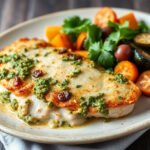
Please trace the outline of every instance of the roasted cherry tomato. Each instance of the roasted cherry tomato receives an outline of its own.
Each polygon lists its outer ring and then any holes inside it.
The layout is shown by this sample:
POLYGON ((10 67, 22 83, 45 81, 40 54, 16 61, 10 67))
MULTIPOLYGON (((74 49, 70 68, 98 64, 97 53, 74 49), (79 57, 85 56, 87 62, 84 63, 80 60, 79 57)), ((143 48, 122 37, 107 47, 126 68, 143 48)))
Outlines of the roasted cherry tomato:
POLYGON ((128 60, 132 55, 132 51, 129 45, 125 44, 120 44, 122 45, 119 45, 115 53, 115 56, 118 61, 128 60))
POLYGON ((110 8, 109 7, 105 7, 101 9, 97 12, 97 13, 95 17, 95 24, 102 28, 109 26, 108 25, 108 23, 109 21, 116 22, 118 21, 116 13, 110 8))
POLYGON ((121 61, 121 62, 117 64, 114 70, 115 73, 120 73, 121 74, 128 79, 134 82, 134 80, 135 82, 138 76, 138 70, 136 66, 136 65, 129 61, 121 61))
POLYGON ((143 72, 138 79, 137 84, 140 89, 144 95, 150 96, 150 70, 143 72))

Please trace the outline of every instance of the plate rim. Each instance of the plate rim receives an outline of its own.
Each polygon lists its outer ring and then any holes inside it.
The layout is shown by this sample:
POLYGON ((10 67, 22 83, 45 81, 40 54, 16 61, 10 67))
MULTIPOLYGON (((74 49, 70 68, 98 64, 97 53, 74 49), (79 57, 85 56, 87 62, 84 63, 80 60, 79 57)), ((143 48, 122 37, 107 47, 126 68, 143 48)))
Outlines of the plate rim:
MULTIPOLYGON (((44 137, 40 135, 35 135, 28 133, 22 132, 24 131, 19 131, 13 128, 4 126, 5 125, 0 124, 0 130, 4 132, 23 139, 30 141, 35 141, 33 142, 52 144, 56 143, 63 144, 86 144, 90 143, 101 142, 109 140, 114 139, 121 137, 126 136, 137 131, 148 128, 150 127, 150 120, 147 119, 146 121, 137 123, 133 126, 129 128, 122 130, 122 132, 117 131, 116 133, 113 133, 109 135, 101 136, 96 136, 93 138, 84 139, 84 137, 81 141, 81 139, 74 139, 64 140, 61 138, 51 139, 53 138, 48 137, 44 137)), ((39 21, 45 20, 46 18, 50 18, 56 16, 56 17, 64 13, 79 11, 97 10, 102 7, 92 7, 88 8, 84 7, 85 8, 80 8, 68 10, 59 11, 36 17, 27 21, 25 21, 14 26, 8 29, 0 34, 0 38, 18 29, 36 22, 39 21)), ((150 15, 149 13, 147 13, 131 9, 126 9, 122 8, 112 7, 114 9, 120 11, 131 11, 142 14, 143 15, 150 15)))

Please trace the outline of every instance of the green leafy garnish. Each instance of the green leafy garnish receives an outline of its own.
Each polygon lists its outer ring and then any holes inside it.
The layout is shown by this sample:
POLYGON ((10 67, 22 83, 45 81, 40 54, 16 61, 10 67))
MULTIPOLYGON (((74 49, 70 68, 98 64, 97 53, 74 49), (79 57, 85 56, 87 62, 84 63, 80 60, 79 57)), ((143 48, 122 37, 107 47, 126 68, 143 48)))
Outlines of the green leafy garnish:
POLYGON ((150 26, 147 25, 144 21, 140 21, 138 27, 139 25, 139 31, 142 32, 150 32, 150 26))
POLYGON ((85 49, 89 49, 89 48, 91 45, 92 44, 96 42, 99 42, 101 40, 102 32, 100 28, 98 26, 94 25, 90 25, 89 27, 88 25, 87 32, 87 37, 84 42, 84 47, 85 49))
POLYGON ((116 64, 116 60, 114 56, 114 53, 117 47, 117 44, 122 40, 129 40, 133 39, 134 36, 139 33, 139 30, 135 30, 129 29, 129 24, 130 23, 126 22, 122 25, 121 25, 117 23, 109 22, 108 24, 109 26, 114 28, 114 32, 111 33, 104 42, 105 43, 100 42, 96 42, 92 44, 91 45, 89 48, 89 58, 95 61, 99 64, 103 66, 105 68, 112 68, 116 64))
POLYGON ((72 16, 74 17, 71 17, 67 19, 65 19, 62 28, 63 26, 62 32, 63 32, 69 35, 70 39, 74 42, 75 42, 78 36, 81 32, 86 32, 88 27, 91 23, 92 22, 88 19, 81 19, 81 18, 77 16, 72 16))

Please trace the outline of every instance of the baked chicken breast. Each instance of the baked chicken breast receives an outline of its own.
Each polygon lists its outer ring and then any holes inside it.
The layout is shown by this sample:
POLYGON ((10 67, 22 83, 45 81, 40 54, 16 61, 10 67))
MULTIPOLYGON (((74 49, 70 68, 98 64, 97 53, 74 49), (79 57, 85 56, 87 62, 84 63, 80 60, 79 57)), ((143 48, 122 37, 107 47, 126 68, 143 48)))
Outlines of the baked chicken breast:
POLYGON ((29 124, 40 124, 44 122, 48 123, 50 127, 59 127, 65 125, 73 126, 83 124, 87 118, 92 117, 117 118, 129 114, 132 110, 141 93, 138 87, 132 82, 123 77, 121 74, 115 74, 112 72, 105 70, 101 67, 97 66, 89 59, 76 54, 66 49, 60 48, 60 49, 52 47, 43 40, 23 38, 18 40, 5 48, 0 52, 0 99, 1 105, 7 105, 10 109, 14 111, 17 116, 29 124))

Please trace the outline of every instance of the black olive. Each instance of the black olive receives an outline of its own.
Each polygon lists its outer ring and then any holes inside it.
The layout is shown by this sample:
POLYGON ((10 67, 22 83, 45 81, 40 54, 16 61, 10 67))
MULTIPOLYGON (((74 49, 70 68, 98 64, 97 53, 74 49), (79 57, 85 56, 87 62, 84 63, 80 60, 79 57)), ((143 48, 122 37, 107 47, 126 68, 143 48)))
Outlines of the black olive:
POLYGON ((68 101, 71 97, 72 94, 70 92, 66 91, 63 91, 59 93, 57 97, 58 97, 58 100, 63 102, 68 101))

